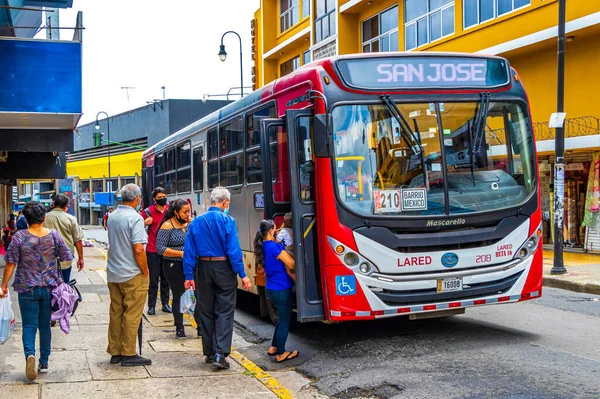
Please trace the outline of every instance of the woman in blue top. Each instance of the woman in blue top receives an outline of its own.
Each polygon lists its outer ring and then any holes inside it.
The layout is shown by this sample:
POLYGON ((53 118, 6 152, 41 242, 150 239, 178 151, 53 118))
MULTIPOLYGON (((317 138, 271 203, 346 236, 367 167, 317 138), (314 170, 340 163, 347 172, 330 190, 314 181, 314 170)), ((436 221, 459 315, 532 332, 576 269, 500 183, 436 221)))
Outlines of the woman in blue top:
POLYGON ((271 220, 262 220, 254 241, 254 251, 258 265, 263 267, 266 275, 266 292, 278 311, 278 321, 275 327, 272 343, 267 355, 276 357, 277 362, 281 362, 295 358, 299 355, 299 351, 286 351, 285 349, 293 307, 293 294, 292 290, 293 281, 288 274, 286 267, 294 271, 294 260, 285 250, 283 245, 275 241, 275 223, 271 220))

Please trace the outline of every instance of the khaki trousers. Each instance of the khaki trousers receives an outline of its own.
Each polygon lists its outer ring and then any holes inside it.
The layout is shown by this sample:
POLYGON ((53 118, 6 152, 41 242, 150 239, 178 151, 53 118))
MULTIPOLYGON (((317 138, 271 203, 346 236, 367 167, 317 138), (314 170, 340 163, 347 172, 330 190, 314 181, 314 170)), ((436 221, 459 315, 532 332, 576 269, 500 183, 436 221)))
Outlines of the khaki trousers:
POLYGON ((108 287, 110 295, 110 316, 108 334, 108 345, 107 352, 111 355, 133 356, 136 355, 136 340, 145 302, 147 297, 149 280, 140 273, 131 279, 123 283, 108 283, 108 287))

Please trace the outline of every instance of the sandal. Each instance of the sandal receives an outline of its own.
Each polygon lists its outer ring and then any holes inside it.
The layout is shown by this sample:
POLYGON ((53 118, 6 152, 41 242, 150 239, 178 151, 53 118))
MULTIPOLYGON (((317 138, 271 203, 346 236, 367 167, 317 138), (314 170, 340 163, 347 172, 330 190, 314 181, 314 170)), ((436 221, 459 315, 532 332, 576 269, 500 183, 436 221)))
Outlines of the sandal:
POLYGON ((276 351, 272 353, 270 352, 271 348, 275 348, 274 347, 271 347, 267 353, 268 356, 272 357, 277 355, 277 351, 276 347, 275 350, 276 351))
POLYGON ((280 360, 276 360, 278 364, 295 358, 299 356, 300 353, 296 350, 295 351, 289 352, 284 352, 285 357, 284 358, 280 360))

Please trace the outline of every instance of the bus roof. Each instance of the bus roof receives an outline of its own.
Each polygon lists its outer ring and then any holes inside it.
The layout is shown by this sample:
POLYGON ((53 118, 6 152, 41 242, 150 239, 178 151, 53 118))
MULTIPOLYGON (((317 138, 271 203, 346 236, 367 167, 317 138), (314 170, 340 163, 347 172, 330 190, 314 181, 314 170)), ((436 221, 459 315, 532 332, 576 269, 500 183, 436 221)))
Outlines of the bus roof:
POLYGON ((467 58, 474 58, 503 60, 508 64, 507 60, 501 57, 490 55, 450 52, 383 52, 381 53, 365 53, 334 56, 317 60, 302 66, 289 74, 273 81, 251 93, 247 96, 228 105, 198 120, 167 137, 145 150, 143 154, 144 158, 154 153, 186 139, 198 132, 216 125, 218 121, 225 120, 243 110, 267 101, 273 97, 276 93, 289 87, 289 83, 297 79, 299 75, 311 76, 311 72, 317 72, 325 68, 329 69, 332 65, 341 60, 384 58, 422 58, 426 57, 467 58))

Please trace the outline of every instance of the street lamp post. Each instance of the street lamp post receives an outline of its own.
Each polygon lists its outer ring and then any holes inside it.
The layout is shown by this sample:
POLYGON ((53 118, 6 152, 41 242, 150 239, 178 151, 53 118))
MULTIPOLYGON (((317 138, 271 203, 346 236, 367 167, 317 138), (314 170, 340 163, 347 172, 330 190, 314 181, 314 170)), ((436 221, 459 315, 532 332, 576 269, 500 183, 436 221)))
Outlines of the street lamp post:
MULTIPOLYGON (((97 113, 96 118, 95 129, 98 130, 100 129, 100 126, 98 118, 100 114, 104 114, 106 116, 107 128, 107 142, 108 168, 108 179, 110 187, 109 193, 110 192, 114 191, 113 190, 111 178, 111 171, 110 150, 110 146, 111 142, 110 137, 110 128, 109 117, 107 113, 103 111, 101 111, 97 113)), ((109 202, 112 206, 112 195, 109 200, 109 202)))
MULTIPOLYGON (((554 259, 551 274, 558 275, 568 273, 564 265, 563 251, 564 203, 564 120, 560 126, 556 127, 555 142, 555 165, 554 188, 554 259)), ((559 0, 558 47, 558 59, 557 100, 557 113, 564 113, 564 100, 565 48, 565 31, 566 9, 566 0, 559 0)))
POLYGON ((240 82, 241 97, 243 97, 243 70, 242 47, 242 41, 240 36, 237 32, 233 31, 228 31, 223 34, 221 39, 220 50, 218 54, 219 57, 222 62, 226 61, 227 55, 223 41, 224 37, 228 34, 231 33, 235 34, 239 39, 240 51, 240 82))

